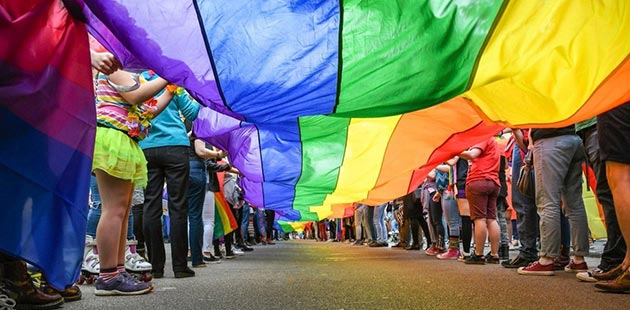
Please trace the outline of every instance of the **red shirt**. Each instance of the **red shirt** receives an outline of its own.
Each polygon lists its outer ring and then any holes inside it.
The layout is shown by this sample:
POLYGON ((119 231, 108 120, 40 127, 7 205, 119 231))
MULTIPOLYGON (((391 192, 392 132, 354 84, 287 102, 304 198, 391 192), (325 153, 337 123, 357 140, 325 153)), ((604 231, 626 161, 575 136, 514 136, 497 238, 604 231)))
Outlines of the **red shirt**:
POLYGON ((468 184, 473 181, 487 179, 492 181, 500 187, 500 183, 498 175, 500 164, 500 155, 497 143, 492 136, 485 141, 472 146, 472 149, 476 148, 481 150, 481 154, 476 158, 471 161, 466 182, 468 184))

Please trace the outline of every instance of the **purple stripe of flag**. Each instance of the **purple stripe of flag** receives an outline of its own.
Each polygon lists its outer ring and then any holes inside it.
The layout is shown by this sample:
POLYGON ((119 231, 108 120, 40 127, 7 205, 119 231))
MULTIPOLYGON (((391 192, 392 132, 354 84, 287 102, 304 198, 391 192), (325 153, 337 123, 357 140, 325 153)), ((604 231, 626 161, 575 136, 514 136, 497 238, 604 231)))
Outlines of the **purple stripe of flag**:
POLYGON ((202 34, 200 23, 194 6, 191 1, 160 1, 159 5, 147 1, 125 0, 86 0, 88 15, 91 33, 99 33, 96 38, 102 37, 107 40, 109 32, 118 39, 116 44, 109 45, 115 55, 129 53, 137 58, 134 64, 143 64, 161 76, 173 83, 185 87, 189 93, 203 104, 223 113, 240 119, 240 116, 226 108, 220 95, 209 55, 202 34), (168 20, 177 23, 164 24, 159 22, 159 17, 168 14, 168 20))

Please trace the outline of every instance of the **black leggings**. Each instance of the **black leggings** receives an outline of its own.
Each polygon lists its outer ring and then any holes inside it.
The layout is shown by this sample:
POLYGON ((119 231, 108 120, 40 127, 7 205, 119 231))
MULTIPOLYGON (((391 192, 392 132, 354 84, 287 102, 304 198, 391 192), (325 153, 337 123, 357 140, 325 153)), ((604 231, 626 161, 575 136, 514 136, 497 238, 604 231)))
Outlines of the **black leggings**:
POLYGON ((431 240, 430 242, 431 237, 430 230, 427 221, 424 217, 425 216, 421 216, 419 220, 420 226, 423 232, 428 244, 427 245, 427 249, 429 245, 430 247, 431 240))
MULTIPOLYGON (((431 242, 436 244, 442 240, 444 240, 445 233, 443 224, 442 223, 443 214, 441 205, 439 202, 435 202, 431 200, 429 203, 429 218, 435 235, 431 237, 431 242)), ((443 246, 443 244, 438 244, 438 246, 443 246)))
POLYGON ((419 234, 419 229, 422 228, 422 230, 427 240, 427 243, 431 243, 431 240, 429 228, 427 223, 422 216, 420 217, 415 217, 410 219, 410 227, 413 240, 413 245, 415 246, 419 246, 423 242, 419 234))

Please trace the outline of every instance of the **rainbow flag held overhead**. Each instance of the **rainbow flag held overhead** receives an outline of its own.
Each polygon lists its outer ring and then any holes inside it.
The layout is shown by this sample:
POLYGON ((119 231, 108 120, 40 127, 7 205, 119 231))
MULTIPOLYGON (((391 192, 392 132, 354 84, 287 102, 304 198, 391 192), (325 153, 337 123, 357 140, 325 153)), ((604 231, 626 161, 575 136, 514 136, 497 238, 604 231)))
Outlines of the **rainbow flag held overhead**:
POLYGON ((236 166, 242 169, 246 198, 255 205, 278 210, 298 210, 301 221, 325 217, 327 206, 357 201, 375 204, 404 194, 420 183, 427 169, 500 129, 481 120, 508 126, 554 126, 567 124, 601 112, 628 99, 628 90, 620 86, 628 75, 628 53, 630 46, 623 38, 630 25, 627 18, 630 8, 622 1, 596 4, 562 1, 550 3, 530 2, 477 1, 473 3, 417 1, 377 2, 344 1, 340 8, 338 1, 304 2, 197 1, 187 2, 166 2, 163 8, 143 8, 128 1, 87 1, 95 16, 131 51, 145 64, 171 80, 184 86, 204 104, 229 120, 241 120, 240 127, 226 133, 204 132, 211 125, 200 120, 195 127, 206 139, 230 151, 236 166), (143 26, 162 9, 174 13, 173 20, 186 20, 172 30, 161 27, 155 32, 149 27, 136 27, 139 33, 129 32, 128 20, 143 26), (190 53, 181 53, 181 45, 189 47, 190 53), (176 38, 169 36, 169 32, 187 35, 176 38), (130 18, 111 18, 123 14, 130 18))
POLYGON ((0 1, 0 234, 0 251, 25 260, 44 270, 51 285, 61 289, 77 280, 80 271, 85 239, 91 166, 96 124, 94 99, 86 27, 70 15, 60 1, 0 1))
POLYGON ((211 119, 200 118, 194 127, 200 137, 230 152, 232 162, 242 171, 246 199, 254 205, 286 212, 288 221, 317 219, 332 214, 331 205, 361 201, 373 205, 404 195, 417 186, 433 166, 505 127, 545 127, 566 125, 600 113, 630 99, 628 86, 630 41, 625 39, 630 28, 630 4, 625 1, 427 1, 423 0, 377 1, 162 1, 160 6, 121 0, 87 0, 93 31, 115 37, 123 58, 133 54, 128 63, 146 65, 173 82, 181 85, 215 114, 211 119), (165 16, 158 23, 152 16, 165 16), (216 132, 216 127, 232 129, 216 132))
MULTIPOLYGON (((276 210, 278 222, 310 221, 332 215, 336 206, 359 201, 373 205, 404 195, 414 189, 434 166, 505 127, 550 127, 567 125, 596 115, 630 99, 627 83, 630 77, 630 17, 630 3, 623 0, 598 1, 402 0, 393 1, 327 0, 310 1, 200 0, 165 0, 158 2, 127 0, 86 0, 83 9, 90 33, 119 58, 128 70, 148 68, 185 89, 210 110, 194 122, 197 135, 229 152, 231 162, 243 173, 241 184, 247 201, 256 206, 276 210)), ((47 186, 73 198, 87 196, 87 178, 76 172, 88 166, 93 122, 81 118, 94 110, 30 108, 23 116, 8 108, 18 97, 78 107, 88 97, 90 78, 73 79, 69 72, 76 64, 88 65, 83 39, 73 37, 83 28, 57 10, 60 4, 34 0, 14 1, 1 0, 0 66, 12 68, 16 74, 3 74, 1 86, 14 85, 0 97, 4 123, 2 145, 27 145, 7 133, 36 127, 43 138, 31 144, 53 148, 49 140, 69 148, 44 155, 40 149, 28 151, 34 170, 58 177, 59 182, 31 177, 32 183, 60 186, 47 186), (27 92, 48 83, 19 80, 26 71, 26 76, 47 76, 44 80, 73 81, 69 86, 31 96, 27 92), (65 118, 63 128, 38 127, 27 117, 41 111, 65 118), (73 157, 72 173, 57 168, 66 161, 55 158, 73 157), (67 21, 52 30, 46 19, 67 21), (46 53, 26 53, 50 46, 55 43, 46 53), (58 93, 73 100, 59 100, 58 93), (16 18, 24 14, 35 19, 16 18)), ((56 221, 76 217, 62 205, 79 206, 78 199, 60 198, 49 217, 56 221)), ((18 157, 2 148, 2 172, 13 177, 26 163, 4 158, 18 157)), ((23 236, 28 236, 28 230, 17 229, 16 242, 8 251, 26 248, 23 236)), ((81 221, 72 227, 69 220, 56 228, 77 234, 81 221)), ((11 200, 21 215, 31 204, 11 200)), ((37 115, 38 123, 47 120, 37 115)))

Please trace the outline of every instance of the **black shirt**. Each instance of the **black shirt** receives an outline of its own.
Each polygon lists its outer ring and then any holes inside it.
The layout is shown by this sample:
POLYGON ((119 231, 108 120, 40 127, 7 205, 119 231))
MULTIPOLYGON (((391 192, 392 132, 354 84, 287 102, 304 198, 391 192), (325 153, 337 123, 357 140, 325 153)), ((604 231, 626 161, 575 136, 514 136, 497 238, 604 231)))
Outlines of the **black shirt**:
POLYGON ((555 137, 565 135, 572 135, 576 134, 575 128, 574 124, 569 126, 560 128, 554 128, 532 129, 531 132, 531 137, 534 142, 541 139, 555 137))

